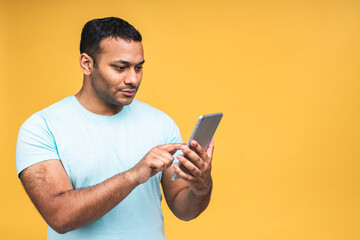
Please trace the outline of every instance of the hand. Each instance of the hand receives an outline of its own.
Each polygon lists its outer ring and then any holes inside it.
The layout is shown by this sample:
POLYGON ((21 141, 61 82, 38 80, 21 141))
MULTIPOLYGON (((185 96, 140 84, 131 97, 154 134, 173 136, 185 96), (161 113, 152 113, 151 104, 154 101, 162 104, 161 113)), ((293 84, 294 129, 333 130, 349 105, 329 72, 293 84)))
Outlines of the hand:
POLYGON ((182 165, 188 170, 188 173, 183 172, 178 165, 174 165, 174 171, 182 178, 188 182, 190 190, 199 195, 204 195, 208 194, 212 187, 211 169, 211 165, 214 148, 214 143, 212 139, 206 152, 197 142, 193 140, 190 145, 194 150, 192 150, 184 144, 181 148, 182 152, 187 156, 178 155, 177 158, 182 165), (189 158, 190 160, 186 159, 189 158))
POLYGON ((171 144, 160 145, 153 148, 141 159, 137 165, 136 165, 129 171, 137 184, 141 184, 146 182, 149 178, 169 167, 170 167, 174 159, 173 155, 176 151, 180 149, 183 143, 169 143, 171 144))

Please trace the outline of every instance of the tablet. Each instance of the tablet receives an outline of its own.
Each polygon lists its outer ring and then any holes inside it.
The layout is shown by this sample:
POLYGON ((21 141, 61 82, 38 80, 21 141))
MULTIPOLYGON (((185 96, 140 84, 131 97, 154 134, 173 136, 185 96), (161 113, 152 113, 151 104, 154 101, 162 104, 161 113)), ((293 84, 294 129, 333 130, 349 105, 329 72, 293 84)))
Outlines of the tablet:
MULTIPOLYGON (((202 148, 206 150, 208 147, 209 143, 210 143, 223 115, 223 113, 215 113, 213 114, 201 115, 198 120, 193 131, 191 136, 187 144, 188 147, 192 148, 190 145, 191 141, 194 140, 198 142, 202 148)), ((179 168, 186 173, 190 173, 189 172, 180 162, 179 168)), ((179 178, 180 178, 175 171, 171 179, 173 181, 179 178)))

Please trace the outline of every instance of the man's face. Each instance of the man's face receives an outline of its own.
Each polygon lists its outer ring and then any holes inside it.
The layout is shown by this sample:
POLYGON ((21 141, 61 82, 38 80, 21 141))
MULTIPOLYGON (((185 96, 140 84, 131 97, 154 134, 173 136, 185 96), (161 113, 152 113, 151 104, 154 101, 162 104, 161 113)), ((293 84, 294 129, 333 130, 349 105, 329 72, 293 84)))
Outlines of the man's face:
POLYGON ((142 79, 142 66, 144 62, 144 57, 142 44, 141 42, 129 41, 118 38, 108 38, 100 41, 101 52, 97 58, 97 67, 94 67, 90 77, 91 83, 94 90, 97 95, 104 100, 110 103, 118 106, 122 106, 130 104, 134 98, 142 79))

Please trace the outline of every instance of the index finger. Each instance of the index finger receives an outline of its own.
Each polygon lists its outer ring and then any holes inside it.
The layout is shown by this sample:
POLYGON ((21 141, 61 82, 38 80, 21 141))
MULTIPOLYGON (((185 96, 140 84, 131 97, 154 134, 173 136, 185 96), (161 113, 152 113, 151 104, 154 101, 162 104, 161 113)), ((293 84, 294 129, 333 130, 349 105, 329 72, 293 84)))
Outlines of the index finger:
POLYGON ((157 146, 159 147, 159 148, 168 152, 172 154, 173 154, 178 150, 180 150, 181 146, 185 144, 183 143, 171 143, 167 144, 157 146))
POLYGON ((191 145, 199 156, 204 160, 206 161, 206 155, 205 151, 197 141, 193 140, 192 139, 191 145))

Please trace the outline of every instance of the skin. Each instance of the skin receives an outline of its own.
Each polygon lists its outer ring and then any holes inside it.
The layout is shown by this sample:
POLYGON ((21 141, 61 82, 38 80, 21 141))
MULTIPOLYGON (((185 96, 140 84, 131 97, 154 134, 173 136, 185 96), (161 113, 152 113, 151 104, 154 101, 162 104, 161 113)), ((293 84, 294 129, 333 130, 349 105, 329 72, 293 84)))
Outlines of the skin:
MULTIPOLYGON (((174 143, 157 146, 150 150, 134 167, 127 171, 116 175, 94 186, 82 189, 74 189, 67 174, 64 169, 60 160, 56 159, 44 161, 26 168, 19 176, 26 191, 36 207, 49 226, 59 233, 64 233, 87 225, 99 219, 118 204, 135 188, 162 170, 163 176, 161 181, 166 201, 173 213, 182 220, 190 220, 198 216, 208 205, 212 189, 211 164, 214 147, 213 140, 206 151, 195 141, 191 142, 192 150, 182 143, 174 143), (190 174, 184 173, 176 164, 172 164, 174 159, 173 154, 179 149, 188 156, 190 160, 179 155, 178 159, 186 168, 190 170, 190 174), (174 171, 182 178, 171 182, 171 177, 174 171)), ((140 85, 142 78, 142 66, 144 62, 143 48, 141 42, 127 41, 122 39, 108 38, 99 42, 102 51, 97 60, 97 67, 94 67, 93 59, 84 52, 80 57, 80 65, 84 74, 83 86, 76 97, 85 108, 94 113, 102 115, 110 116, 120 112, 123 106, 131 103, 140 85)))

